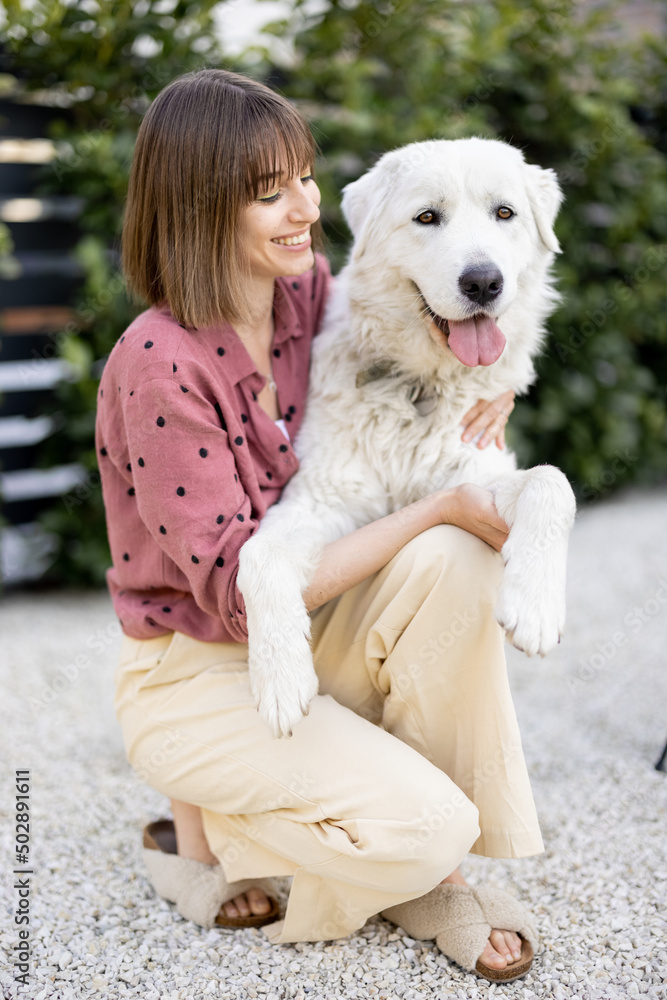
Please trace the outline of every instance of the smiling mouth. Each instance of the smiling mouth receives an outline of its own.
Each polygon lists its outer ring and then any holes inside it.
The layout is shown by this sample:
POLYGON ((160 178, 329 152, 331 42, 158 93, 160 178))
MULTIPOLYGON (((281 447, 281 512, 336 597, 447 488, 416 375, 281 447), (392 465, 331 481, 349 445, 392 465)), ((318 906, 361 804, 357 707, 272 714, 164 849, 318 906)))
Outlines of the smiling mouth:
POLYGON ((274 238, 270 241, 280 245, 290 246, 302 244, 306 242, 310 239, 310 232, 306 230, 306 232, 296 236, 281 238, 274 238))
POLYGON ((506 344, 505 336, 496 324, 493 318, 483 313, 476 314, 464 320, 452 320, 439 316, 428 304, 420 289, 418 289, 424 311, 439 330, 445 335, 447 347, 461 363, 468 367, 487 366, 493 364, 502 354, 506 344))

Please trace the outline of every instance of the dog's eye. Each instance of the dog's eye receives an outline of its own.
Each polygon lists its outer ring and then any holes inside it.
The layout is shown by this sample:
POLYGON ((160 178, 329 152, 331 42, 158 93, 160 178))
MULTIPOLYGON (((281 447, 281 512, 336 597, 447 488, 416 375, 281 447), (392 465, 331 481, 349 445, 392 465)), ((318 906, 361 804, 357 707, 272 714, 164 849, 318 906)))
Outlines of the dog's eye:
POLYGON ((437 213, 431 210, 426 210, 418 215, 415 220, 416 221, 424 225, 428 225, 437 224, 439 221, 439 217, 437 213))
POLYGON ((497 211, 498 218, 506 220, 511 218, 515 214, 509 207, 505 206, 501 206, 497 211))

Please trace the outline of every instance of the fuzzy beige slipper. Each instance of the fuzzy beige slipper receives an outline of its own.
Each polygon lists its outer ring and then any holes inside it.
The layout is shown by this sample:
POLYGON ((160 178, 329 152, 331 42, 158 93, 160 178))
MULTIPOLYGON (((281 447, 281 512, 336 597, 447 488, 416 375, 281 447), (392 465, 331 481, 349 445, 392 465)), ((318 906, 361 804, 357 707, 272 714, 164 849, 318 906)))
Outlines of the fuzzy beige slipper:
POLYGON ((399 926, 416 939, 435 939, 437 946, 448 957, 467 970, 476 972, 489 980, 507 982, 525 975, 532 965, 533 954, 539 943, 539 936, 525 907, 516 899, 504 891, 487 887, 474 888, 470 886, 446 883, 438 885, 425 895, 391 907, 382 911, 381 915, 399 926), (522 939, 522 951, 519 959, 500 970, 490 968, 479 960, 493 927, 515 931, 522 939))
POLYGON ((215 926, 238 927, 259 927, 277 920, 280 915, 275 882, 270 878, 249 879, 227 883, 221 865, 210 865, 191 859, 181 857, 176 852, 176 839, 172 820, 163 819, 147 825, 143 833, 143 856, 151 882, 158 895, 176 904, 177 911, 184 917, 208 928, 215 926), (224 903, 251 888, 261 888, 269 898, 271 909, 263 914, 252 914, 248 916, 230 917, 220 910, 224 903))

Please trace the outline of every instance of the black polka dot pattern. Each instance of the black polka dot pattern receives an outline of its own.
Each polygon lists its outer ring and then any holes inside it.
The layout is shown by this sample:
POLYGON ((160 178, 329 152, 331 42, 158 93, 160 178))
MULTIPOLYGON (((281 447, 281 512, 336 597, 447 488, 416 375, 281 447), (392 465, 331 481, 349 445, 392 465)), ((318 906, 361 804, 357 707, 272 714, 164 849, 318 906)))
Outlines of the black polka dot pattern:
POLYGON ((149 340, 145 342, 144 347, 145 349, 149 349, 152 348, 153 344, 153 342, 149 340))
POLYGON ((126 468, 129 473, 131 470, 131 463, 127 463, 126 468))
POLYGON ((180 486, 176 489, 176 494, 181 497, 185 495, 185 491, 184 487, 180 486))
POLYGON ((129 561, 130 559, 130 557, 128 553, 126 553, 128 552, 124 553, 122 558, 123 558, 124 561, 129 561))
POLYGON ((199 451, 199 455, 203 458, 207 457, 208 455, 208 450, 205 448, 200 448, 199 451))
POLYGON ((292 287, 294 290, 298 290, 300 286, 298 282, 292 282, 292 287))
POLYGON ((274 348, 273 351, 273 356, 277 358, 281 356, 281 350, 278 348, 274 348))
POLYGON ((216 559, 216 566, 220 568, 224 567, 224 560, 221 556, 216 559))
POLYGON ((129 496, 134 496, 135 494, 135 488, 131 487, 133 488, 129 488, 127 492, 129 496))
POLYGON ((124 343, 123 342, 125 338, 125 335, 122 335, 120 339, 120 343, 124 343))
POLYGON ((292 416, 291 413, 288 412, 284 414, 284 419, 286 422, 290 422, 292 420, 292 416))
POLYGON ((160 416, 156 419, 157 426, 161 427, 165 426, 165 421, 164 417, 160 416))
POLYGON ((237 474, 234 474, 234 478, 235 482, 238 482, 238 478, 237 474))
POLYGON ((166 535, 166 529, 164 525, 160 525, 159 530, 162 535, 166 535))
POLYGON ((194 555, 191 556, 191 560, 194 564, 198 564, 199 563, 199 559, 194 555))
POLYGON ((134 391, 132 391, 128 394, 131 396, 135 395, 134 394, 134 391))
POLYGON ((267 479, 271 480, 272 478, 272 473, 269 471, 267 471, 266 474, 267 479))
POLYGON ((142 457, 139 457, 138 461, 138 465, 143 468, 145 465, 145 463, 142 457))
POLYGON ((243 444, 243 437, 241 436, 237 436, 234 440, 235 444, 239 446, 243 444))
POLYGON ((257 399, 257 395, 253 390, 252 395, 252 397, 255 402, 257 399))
POLYGON ((178 369, 177 370, 177 366, 174 362, 173 365, 173 373, 176 373, 178 369))
POLYGON ((165 606, 161 608, 164 613, 171 613, 171 607, 165 606))
POLYGON ((244 515, 240 513, 239 512, 236 516, 239 521, 242 522, 244 521, 244 515))
POLYGON ((102 447, 100 450, 100 454, 105 457, 106 457, 108 453, 105 447, 102 447))
POLYGON ((283 444, 282 443, 279 447, 279 451, 282 452, 286 452, 288 449, 287 445, 283 444))
POLYGON ((185 393, 189 392, 189 389, 186 387, 182 385, 180 385, 181 390, 184 394, 185 393))
POLYGON ((150 604, 150 601, 146 599, 142 601, 142 605, 146 605, 150 604))
POLYGON ((288 411, 291 415, 292 414, 296 413, 296 408, 293 404, 288 407, 288 411))
POLYGON ((217 350, 217 354, 222 357, 225 353, 225 349, 221 347, 218 347, 217 350))
POLYGON ((216 519, 216 523, 219 524, 223 523, 224 519, 224 515, 220 514, 221 515, 218 515, 216 519))
POLYGON ((242 413, 241 416, 242 422, 245 423, 248 421, 248 417, 246 414, 242 413))

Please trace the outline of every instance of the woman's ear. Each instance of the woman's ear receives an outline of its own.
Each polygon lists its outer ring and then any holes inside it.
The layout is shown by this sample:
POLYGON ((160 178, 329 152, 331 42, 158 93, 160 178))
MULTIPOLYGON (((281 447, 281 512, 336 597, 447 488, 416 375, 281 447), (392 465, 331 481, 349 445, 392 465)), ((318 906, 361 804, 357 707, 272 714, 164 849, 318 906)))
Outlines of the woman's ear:
POLYGON ((553 225, 564 196, 558 182, 556 172, 551 169, 544 169, 538 166, 525 164, 524 168, 526 181, 526 188, 540 238, 547 249, 555 253, 560 252, 560 246, 553 229, 553 225))

